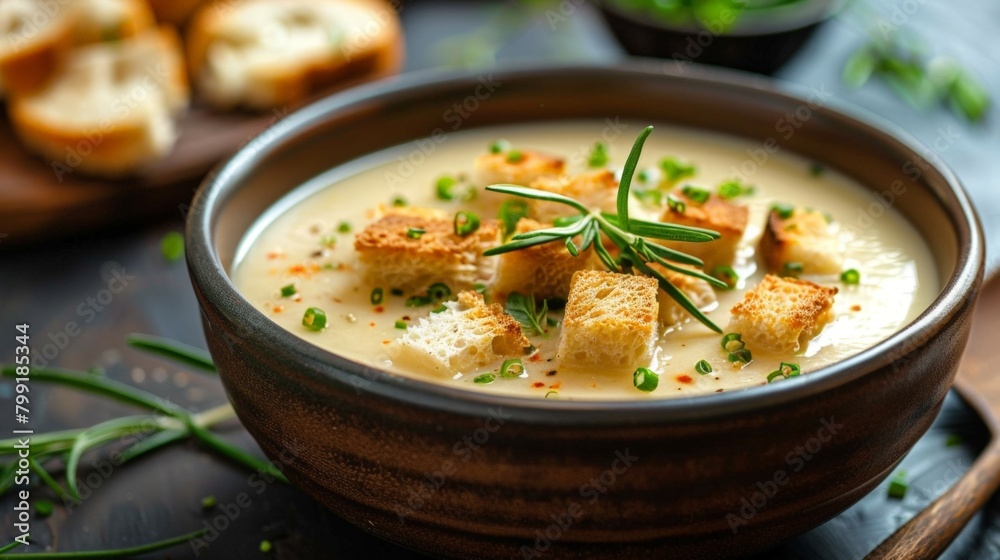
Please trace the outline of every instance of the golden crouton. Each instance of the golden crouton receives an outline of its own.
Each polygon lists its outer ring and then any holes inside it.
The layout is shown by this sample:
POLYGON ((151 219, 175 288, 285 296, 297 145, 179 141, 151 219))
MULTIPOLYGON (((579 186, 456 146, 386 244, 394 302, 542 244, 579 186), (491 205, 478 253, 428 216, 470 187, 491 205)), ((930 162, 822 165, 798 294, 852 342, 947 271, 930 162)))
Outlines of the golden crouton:
POLYGON ((832 308, 834 296, 838 291, 836 287, 825 287, 803 280, 767 275, 763 281, 744 295, 744 299, 733 307, 728 331, 742 334, 742 338, 753 351, 758 349, 785 354, 798 351, 800 346, 816 336, 833 317, 832 308))
POLYGON ((432 213, 422 217, 410 209, 409 213, 390 213, 368 226, 356 236, 354 245, 360 260, 366 267, 366 280, 373 285, 412 291, 421 290, 436 282, 442 282, 455 289, 468 288, 479 282, 487 283, 493 278, 497 259, 482 256, 485 250, 498 244, 501 238, 501 226, 497 220, 484 220, 476 231, 466 236, 455 234, 453 218, 438 218, 432 213))
POLYGON ((721 234, 721 238, 713 241, 700 243, 690 242, 660 241, 663 245, 699 258, 703 260, 705 270, 711 270, 718 266, 732 264, 740 241, 747 226, 749 211, 747 207, 733 203, 713 194, 703 203, 699 204, 677 191, 673 195, 684 203, 683 212, 668 206, 660 221, 714 230, 721 234))
POLYGON ((770 271, 779 274, 787 274, 791 271, 804 274, 837 274, 841 271, 843 259, 836 235, 824 214, 818 211, 798 207, 790 208, 774 208, 769 212, 765 229, 760 242, 760 250, 770 271))
POLYGON ((558 360, 567 365, 625 369, 648 364, 659 334, 657 297, 658 283, 654 278, 601 271, 581 271, 574 274, 564 315, 562 337, 557 353, 558 360))
POLYGON ((565 167, 564 159, 534 151, 525 150, 482 154, 475 159, 472 177, 473 184, 480 189, 478 200, 488 208, 497 207, 505 200, 510 199, 509 195, 483 190, 485 187, 496 184, 511 184, 527 187, 541 177, 562 175, 565 167))
MULTIPOLYGON (((656 263, 648 265, 663 275, 673 285, 688 296, 688 297, 697 308, 705 312, 717 302, 716 293, 710 284, 702 279, 668 269, 656 263)), ((665 325, 672 325, 677 324, 691 317, 690 313, 668 294, 661 289, 658 293, 659 315, 659 321, 665 325)))
MULTIPOLYGON (((589 171, 573 176, 544 176, 531 183, 532 188, 562 195, 575 199, 588 208, 595 208, 612 213, 616 212, 618 183, 613 173, 606 169, 589 171)), ((529 204, 529 215, 540 221, 549 222, 561 216, 577 214, 578 211, 566 205, 549 201, 531 200, 529 204)))
POLYGON ((469 290, 458 293, 458 301, 446 303, 444 311, 431 314, 408 328, 406 332, 390 349, 397 362, 408 362, 419 368, 450 376, 457 372, 468 372, 487 365, 501 357, 522 356, 531 345, 529 340, 524 336, 520 323, 508 314, 497 304, 486 305, 481 294, 469 290))
MULTIPOLYGON (((491 287, 491 293, 500 300, 513 292, 534 296, 538 299, 558 298, 566 299, 569 293, 571 281, 575 272, 594 268, 599 263, 594 260, 593 247, 581 252, 575 257, 569 252, 562 241, 556 241, 500 255, 495 282, 491 287)), ((550 224, 543 224, 528 218, 522 218, 517 224, 515 233, 522 233, 550 227, 550 224)), ((581 242, 579 235, 574 241, 579 248, 581 242)))

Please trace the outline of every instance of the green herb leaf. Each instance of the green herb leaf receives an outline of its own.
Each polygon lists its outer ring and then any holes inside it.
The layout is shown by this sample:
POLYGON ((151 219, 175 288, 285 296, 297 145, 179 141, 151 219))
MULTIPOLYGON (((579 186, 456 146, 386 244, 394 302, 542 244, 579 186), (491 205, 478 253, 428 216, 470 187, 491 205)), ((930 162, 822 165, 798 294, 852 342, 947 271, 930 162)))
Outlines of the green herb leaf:
POLYGON ((597 142, 593 147, 588 158, 588 167, 595 168, 599 168, 606 167, 610 161, 610 157, 607 145, 603 142, 597 142))
POLYGON ((184 256, 184 238, 182 234, 177 232, 169 232, 161 239, 161 251, 165 259, 171 262, 177 261, 184 256))
POLYGON ((436 181, 435 188, 436 195, 439 200, 450 201, 455 198, 454 189, 458 181, 453 177, 445 175, 441 177, 436 181))
POLYGON ((516 292, 512 292, 508 297, 505 307, 505 311, 519 322, 527 335, 535 334, 543 336, 547 335, 544 329, 548 312, 547 302, 543 301, 540 309, 536 307, 536 302, 534 296, 526 296, 516 292))
POLYGON ((492 373, 484 373, 474 378, 473 382, 477 384, 490 384, 496 381, 496 375, 492 373))

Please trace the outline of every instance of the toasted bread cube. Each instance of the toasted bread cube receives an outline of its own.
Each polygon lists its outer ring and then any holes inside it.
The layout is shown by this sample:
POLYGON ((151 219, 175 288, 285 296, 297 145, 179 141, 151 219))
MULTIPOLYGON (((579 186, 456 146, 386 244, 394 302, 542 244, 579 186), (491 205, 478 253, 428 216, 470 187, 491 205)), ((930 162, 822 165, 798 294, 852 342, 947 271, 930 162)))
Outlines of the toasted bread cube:
POLYGON ((540 178, 547 176, 558 176, 563 173, 565 166, 563 159, 536 151, 523 150, 515 152, 520 156, 512 159, 509 155, 514 152, 482 154, 476 158, 472 175, 473 184, 479 189, 479 201, 490 207, 499 207, 503 201, 512 198, 508 195, 484 190, 488 186, 496 184, 511 184, 527 187, 540 178))
MULTIPOLYGON (((547 176, 538 178, 530 186, 536 189, 563 195, 575 199, 588 208, 614 213, 616 211, 618 183, 613 172, 605 169, 584 172, 574 176, 547 176)), ((529 204, 529 215, 540 221, 550 222, 559 217, 578 213, 578 211, 566 205, 549 201, 531 200, 529 204)))
POLYGON ((495 272, 496 259, 482 256, 485 250, 499 244, 501 237, 500 223, 495 220, 483 220, 478 230, 464 237, 455 233, 453 219, 436 218, 432 212, 419 216, 411 210, 409 213, 390 213, 368 226, 356 236, 354 245, 362 264, 366 265, 366 280, 374 285, 417 292, 437 282, 442 282, 455 289, 471 288, 477 282, 490 283, 495 272), (423 234, 411 235, 411 230, 423 230, 423 234))
POLYGON ((836 234, 825 215, 819 211, 796 207, 784 218, 779 210, 773 209, 769 212, 765 229, 760 242, 760 250, 766 261, 769 271, 779 274, 783 273, 789 263, 796 263, 801 266, 801 274, 839 274, 843 264, 843 257, 836 234))
POLYGON ((420 319, 418 324, 410 326, 405 334, 397 340, 392 350, 397 361, 406 361, 424 369, 450 376, 457 372, 468 372, 487 365, 502 357, 523 356, 531 344, 522 331, 520 323, 505 312, 499 304, 486 305, 481 294, 470 291, 459 292, 457 302, 444 303, 446 310, 420 319))
POLYGON ((733 203, 713 194, 702 204, 695 202, 678 191, 672 194, 685 203, 684 212, 679 212, 671 206, 667 208, 660 221, 714 230, 721 234, 721 239, 703 243, 686 242, 660 241, 664 245, 699 258, 703 260, 705 270, 711 270, 720 265, 732 265, 739 243, 742 238, 748 222, 749 211, 746 206, 733 203))
MULTIPOLYGON (((495 298, 503 299, 511 293, 516 292, 526 295, 534 295, 537 299, 560 298, 565 300, 568 296, 571 282, 575 271, 594 269, 596 264, 592 248, 582 251, 575 257, 569 252, 563 242, 557 241, 499 255, 496 279, 490 289, 495 298)), ((517 224, 515 233, 522 233, 550 227, 550 224, 543 224, 528 218, 522 218, 517 224)), ((574 240, 578 247, 581 243, 579 236, 574 240)))
POLYGON ((775 353, 784 354, 798 351, 803 344, 814 338, 833 317, 832 307, 838 288, 821 286, 805 280, 767 275, 760 284, 745 293, 744 298, 731 309, 732 316, 728 330, 740 334, 751 350, 764 350, 775 353))
MULTIPOLYGON (((717 303, 716 293, 710 284, 703 279, 671 270, 655 263, 648 265, 661 273, 668 281, 686 295, 699 310, 706 311, 717 303)), ((658 291, 659 321, 664 325, 673 325, 678 324, 691 317, 690 313, 662 289, 658 291)))
POLYGON ((574 274, 564 315, 562 336, 556 357, 565 365, 626 369, 648 364, 659 334, 657 297, 658 283, 654 278, 601 271, 581 271, 574 274))

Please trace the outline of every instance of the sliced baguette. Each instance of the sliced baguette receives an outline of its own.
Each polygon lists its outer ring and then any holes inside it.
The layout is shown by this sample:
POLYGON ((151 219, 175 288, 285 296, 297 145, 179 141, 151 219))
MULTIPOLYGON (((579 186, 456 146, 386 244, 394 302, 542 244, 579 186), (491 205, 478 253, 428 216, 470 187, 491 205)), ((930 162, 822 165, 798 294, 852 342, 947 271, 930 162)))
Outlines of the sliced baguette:
POLYGON ((244 0, 236 4, 221 2, 205 5, 192 17, 188 37, 188 63, 199 92, 211 105, 224 109, 239 107, 261 110, 299 102, 339 81, 365 75, 397 71, 401 63, 401 30, 395 10, 385 2, 358 0, 244 0))
POLYGON ((2 89, 7 95, 24 94, 40 89, 56 72, 74 42, 74 25, 78 12, 76 0, 55 0, 49 3, 38 0, 2 0, 0 4, 0 82, 2 89))
POLYGON ((407 362, 442 375, 452 375, 457 372, 468 372, 476 368, 485 366, 501 357, 522 356, 531 343, 523 334, 520 323, 508 314, 497 304, 486 305, 482 295, 470 290, 458 293, 458 301, 444 304, 445 310, 420 319, 418 323, 409 327, 404 335, 390 348, 396 360, 407 362))
POLYGON ((25 145, 49 160, 58 177, 76 170, 88 174, 105 177, 118 177, 130 174, 169 152, 177 136, 173 117, 187 107, 188 92, 179 40, 175 31, 164 29, 121 42, 95 44, 75 49, 58 75, 42 90, 34 94, 14 96, 9 107, 13 127, 25 145))

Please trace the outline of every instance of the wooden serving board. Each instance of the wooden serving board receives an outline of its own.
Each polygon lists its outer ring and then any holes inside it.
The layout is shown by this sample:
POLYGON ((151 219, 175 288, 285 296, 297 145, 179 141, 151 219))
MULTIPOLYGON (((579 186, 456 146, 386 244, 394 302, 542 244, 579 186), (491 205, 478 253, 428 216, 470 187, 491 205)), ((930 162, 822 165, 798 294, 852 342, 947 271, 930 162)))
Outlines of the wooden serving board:
MULTIPOLYGON (((57 165, 24 149, 11 128, 4 107, 0 119, 0 248, 24 245, 72 234, 89 233, 102 228, 125 227, 173 212, 182 213, 205 174, 221 161, 233 154, 255 136, 305 102, 295 107, 275 109, 268 113, 223 112, 196 105, 180 120, 178 141, 170 155, 146 168, 130 179, 112 180, 89 177, 77 171, 65 172, 72 159, 62 161, 57 165)), ((366 81, 387 76, 382 73, 343 83, 316 96, 312 100, 366 81)))

